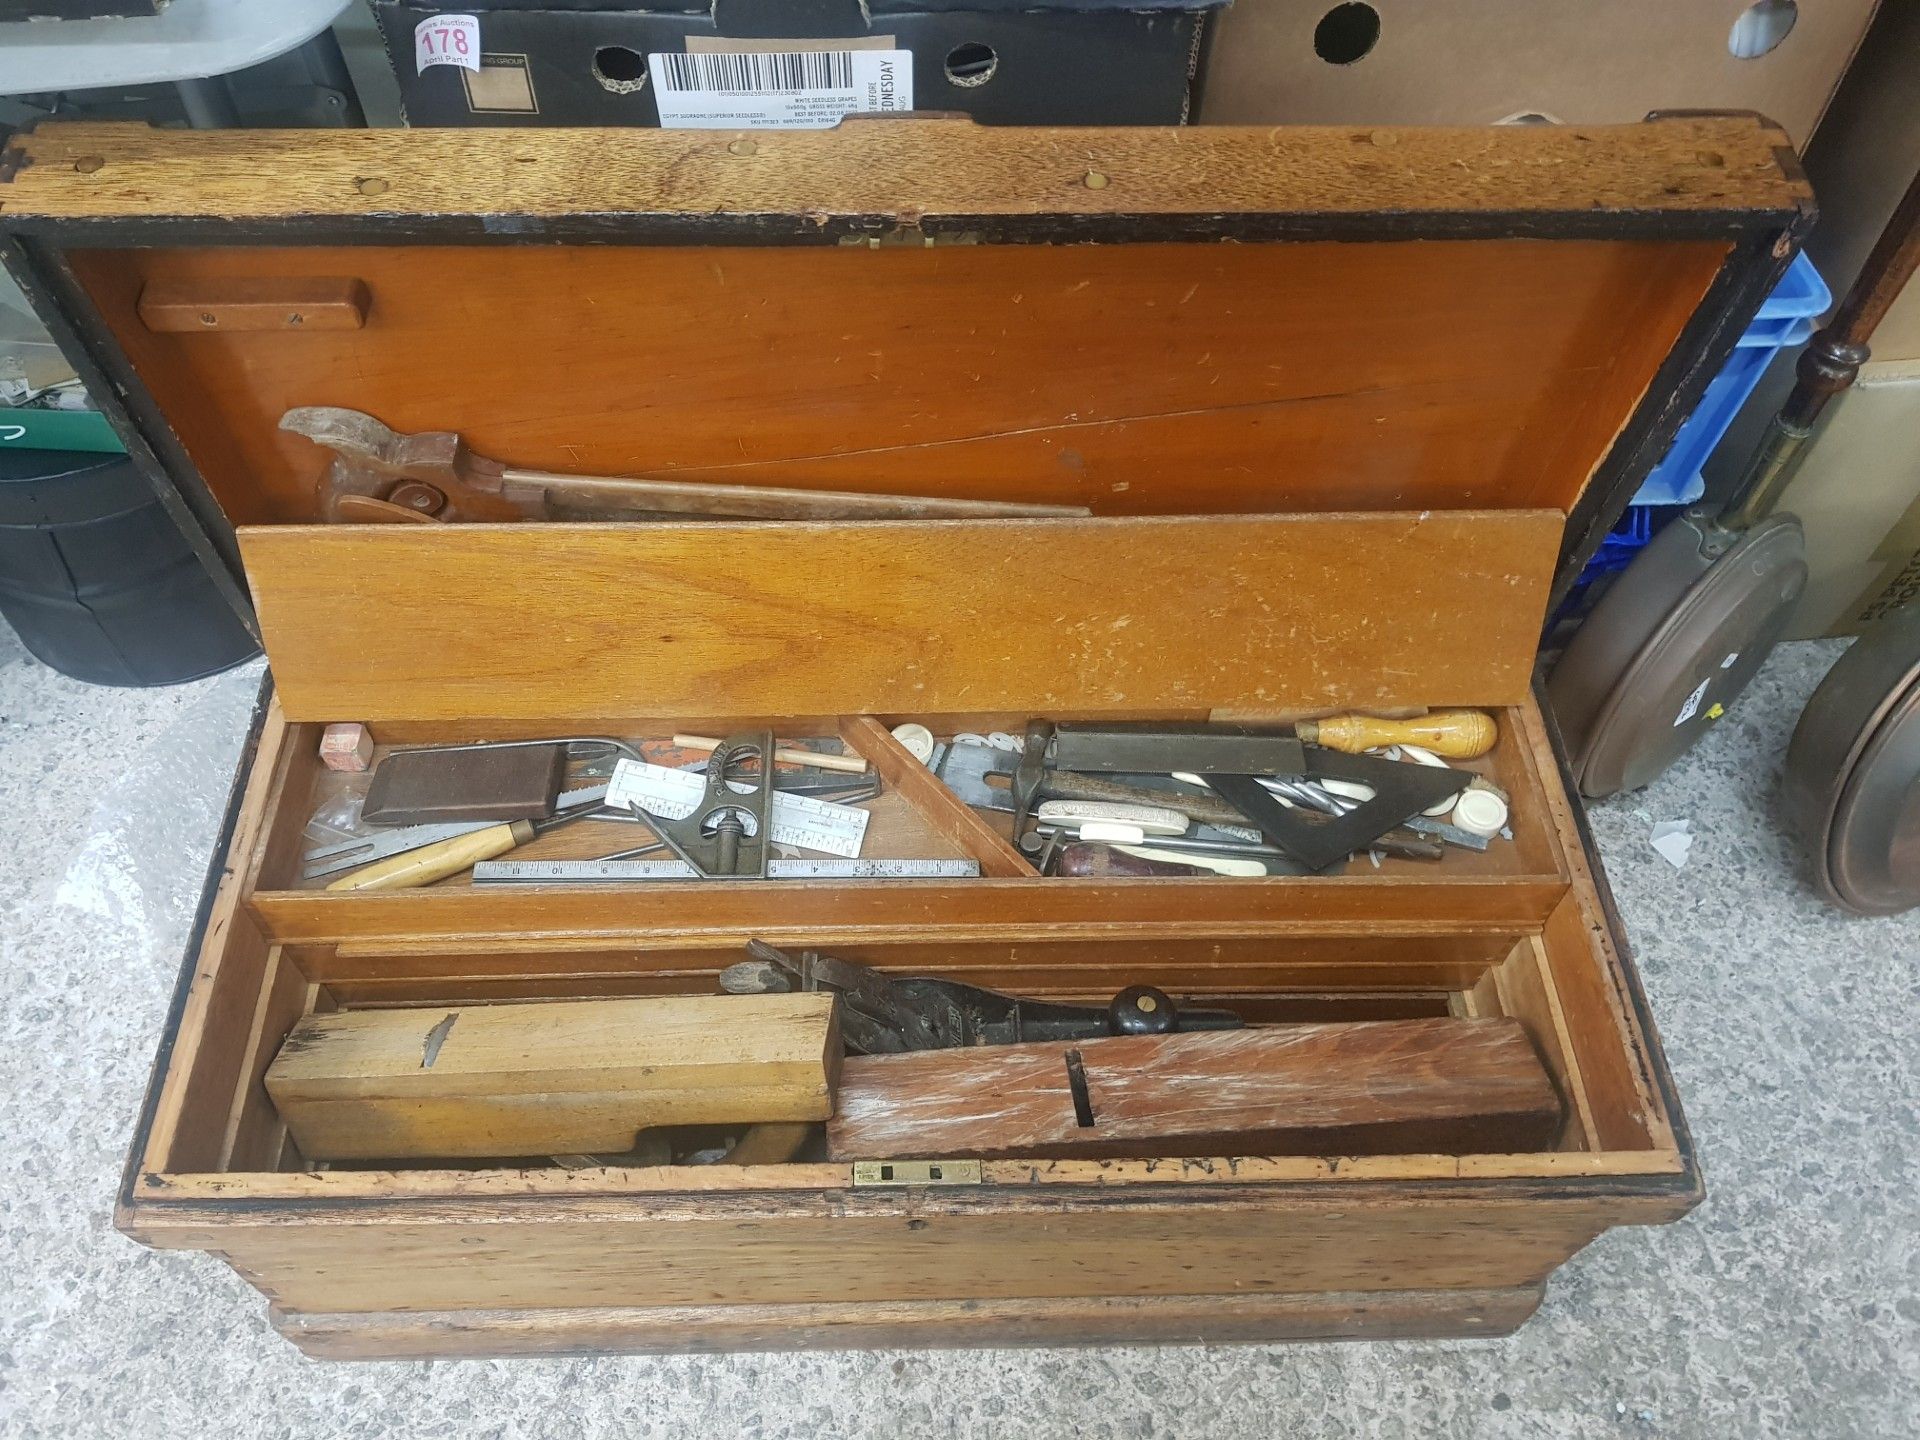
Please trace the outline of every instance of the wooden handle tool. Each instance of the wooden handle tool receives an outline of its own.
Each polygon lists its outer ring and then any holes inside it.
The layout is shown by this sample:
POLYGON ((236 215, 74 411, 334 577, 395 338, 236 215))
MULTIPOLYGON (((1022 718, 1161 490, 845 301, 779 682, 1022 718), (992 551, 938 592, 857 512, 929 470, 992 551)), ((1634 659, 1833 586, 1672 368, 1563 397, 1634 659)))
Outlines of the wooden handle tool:
POLYGON ((1498 726, 1492 718, 1479 710, 1441 711, 1409 720, 1385 720, 1363 715, 1340 715, 1296 725, 1299 739, 1349 754, 1397 744, 1413 744, 1448 759, 1474 759, 1491 752, 1498 740, 1498 726))
POLYGON ((497 825, 425 846, 352 871, 325 886, 328 891, 385 891, 425 886, 464 871, 481 861, 496 858, 533 839, 536 829, 529 821, 516 821, 497 825))
POLYGON ((1152 845, 1095 845, 1084 840, 1062 847, 1055 874, 1083 879, 1104 879, 1114 877, 1199 876, 1265 876, 1267 869, 1260 861, 1233 854, 1203 854, 1185 851, 1156 851, 1152 845))
MULTIPOLYGON (((803 749, 776 746, 774 757, 776 763, 792 764, 851 774, 864 774, 870 769, 865 759, 856 755, 832 754, 803 749)), ((721 743, 717 738, 676 733, 672 738, 674 744, 686 749, 712 751, 721 743)))

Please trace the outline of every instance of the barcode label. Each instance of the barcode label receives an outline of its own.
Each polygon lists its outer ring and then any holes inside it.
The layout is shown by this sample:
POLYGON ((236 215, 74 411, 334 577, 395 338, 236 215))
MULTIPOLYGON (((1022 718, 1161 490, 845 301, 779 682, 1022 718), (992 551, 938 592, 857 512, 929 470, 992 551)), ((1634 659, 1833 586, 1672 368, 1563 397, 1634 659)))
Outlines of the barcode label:
POLYGON ((662 90, 701 90, 756 93, 814 89, 852 90, 853 86, 853 52, 741 53, 662 54, 659 81, 662 90))
POLYGON ((912 109, 912 69, 910 52, 902 50, 739 52, 649 54, 650 75, 663 128, 829 128, 851 113, 894 113, 912 109))

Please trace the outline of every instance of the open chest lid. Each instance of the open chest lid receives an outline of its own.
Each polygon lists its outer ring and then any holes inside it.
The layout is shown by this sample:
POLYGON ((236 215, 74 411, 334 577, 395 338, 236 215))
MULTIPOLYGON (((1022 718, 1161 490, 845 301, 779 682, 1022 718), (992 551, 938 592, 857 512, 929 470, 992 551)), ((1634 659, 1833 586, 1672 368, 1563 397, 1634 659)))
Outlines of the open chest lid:
POLYGON ((1754 118, 1717 116, 1588 129, 993 129, 946 119, 868 119, 821 132, 593 131, 162 132, 134 126, 46 125, 11 142, 0 165, 5 258, 179 518, 246 605, 249 579, 284 702, 293 718, 819 713, 1012 709, 1268 711, 1519 700, 1550 591, 1570 582, 1696 400, 1796 247, 1812 209, 1783 134, 1754 118), (1086 506, 1086 520, 315 527, 326 452, 278 427, 285 410, 309 404, 365 411, 399 432, 454 431, 478 454, 541 470, 1086 506), (540 697, 540 680, 591 660, 601 681, 540 697))

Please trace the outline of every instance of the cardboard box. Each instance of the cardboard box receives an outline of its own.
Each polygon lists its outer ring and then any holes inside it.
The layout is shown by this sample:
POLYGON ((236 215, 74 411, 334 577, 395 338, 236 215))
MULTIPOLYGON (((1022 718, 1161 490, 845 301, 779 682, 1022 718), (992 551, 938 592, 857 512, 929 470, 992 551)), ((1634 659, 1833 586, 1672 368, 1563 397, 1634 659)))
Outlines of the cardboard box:
POLYGON ((1690 0, 1612 0, 1606 4, 1532 0, 1236 0, 1211 37, 1198 120, 1214 124, 1480 124, 1534 118, 1569 124, 1627 123, 1658 109, 1747 109, 1767 115, 1804 147, 1868 27, 1878 0, 1690 0), (1779 36, 1772 48, 1746 59, 1733 49, 1756 50, 1779 36))
MULTIPOLYGON (((1806 247, 1839 294, 1858 272, 1920 165, 1920 4, 1908 2, 1884 7, 1857 61, 1834 100, 1820 135, 1807 152, 1806 167, 1820 205, 1820 219, 1806 247)), ((1920 283, 1909 282, 1877 327, 1870 343, 1874 361, 1920 361, 1920 283)))
MULTIPOLYGON (((1186 121, 1204 24, 1223 0, 878 0, 720 0, 701 7, 596 4, 594 0, 476 0, 461 7, 478 21, 477 65, 420 63, 415 30, 443 13, 431 4, 372 1, 401 90, 403 112, 411 125, 660 125, 662 79, 649 64, 650 55, 820 55, 906 52, 864 109, 962 112, 991 124, 1178 124, 1186 121)), ((690 107, 718 129, 768 124, 831 125, 840 111, 782 111, 771 119, 738 119, 760 103, 710 84, 722 62, 689 60, 670 86, 669 121, 684 124, 690 107)), ((843 90, 844 70, 821 85, 823 60, 779 62, 763 58, 734 65, 725 81, 762 93, 800 78, 801 87, 826 98, 843 90)), ((843 62, 863 85, 871 59, 843 62)))
MULTIPOLYGON (((1871 359, 1855 389, 1830 406, 1819 436, 1780 507, 1801 516, 1807 531, 1811 579, 1788 632, 1790 639, 1850 634, 1900 597, 1920 589, 1920 445, 1920 284, 1910 282, 1877 326, 1871 341, 1871 359)), ((1915 77, 1920 74, 1920 3, 1883 6, 1804 159, 1821 211, 1805 249, 1837 296, 1845 294, 1920 164, 1920 106, 1915 103, 1915 77)), ((1709 497, 1724 497, 1738 482, 1748 459, 1793 384, 1797 349, 1782 353, 1705 467, 1709 497)))
POLYGON ((1871 620, 1920 596, 1920 418, 1920 360, 1867 364, 1853 388, 1830 404, 1819 436, 1778 508, 1800 516, 1807 532, 1809 583, 1793 619, 1790 638, 1853 634, 1871 620))

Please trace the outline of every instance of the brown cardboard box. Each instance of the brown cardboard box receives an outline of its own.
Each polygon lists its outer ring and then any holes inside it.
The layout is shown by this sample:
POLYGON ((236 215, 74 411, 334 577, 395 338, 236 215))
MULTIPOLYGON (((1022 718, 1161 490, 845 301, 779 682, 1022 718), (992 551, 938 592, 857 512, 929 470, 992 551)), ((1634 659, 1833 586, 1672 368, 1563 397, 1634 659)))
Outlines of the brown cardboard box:
MULTIPOLYGON (((1920 3, 1909 0, 1882 7, 1805 155, 1805 169, 1818 197, 1819 220, 1807 240, 1805 251, 1838 298, 1849 288, 1920 162, 1920 105, 1914 101, 1920 78, 1920 3)), ((1739 481, 1746 462, 1793 385, 1798 349, 1784 352, 1770 368, 1704 468, 1709 498, 1724 498, 1739 481)), ((1910 285, 1876 329, 1871 346, 1875 361, 1920 359, 1920 285, 1910 285)), ((1802 515, 1819 510, 1825 499, 1801 487, 1802 515)), ((1796 627, 1796 637, 1824 634, 1824 623, 1796 627)))
MULTIPOLYGON (((1856 389, 1831 406, 1820 435, 1780 507, 1800 516, 1806 526, 1812 577, 1788 633, 1791 639, 1848 633, 1920 585, 1920 372, 1920 284, 1910 283, 1872 335, 1871 358, 1856 389)), ((1883 6, 1804 159, 1821 211, 1805 250, 1839 297, 1849 287, 1920 163, 1920 2, 1883 6)), ((1792 385, 1796 351, 1780 356, 1705 468, 1710 498, 1727 495, 1792 385)))
MULTIPOLYGON (((1920 4, 1902 0, 1883 8, 1833 104, 1818 139, 1808 150, 1805 163, 1820 205, 1820 218, 1806 249, 1839 294, 1854 278, 1920 164, 1920 4)), ((1910 283, 1872 335, 1871 347, 1874 361, 1920 360, 1920 284, 1910 283)))
POLYGON ((1552 0, 1239 0, 1216 20, 1198 116, 1202 124, 1480 124, 1533 116, 1570 124, 1625 123, 1661 108, 1753 109, 1773 119, 1803 148, 1868 27, 1878 0, 1688 0, 1610 0, 1607 4, 1552 0), (1735 27, 1750 12, 1741 29, 1754 49, 1791 16, 1792 28, 1766 53, 1742 59, 1729 48, 1735 27))
POLYGON ((1829 407, 1820 435, 1779 506, 1801 517, 1806 528, 1810 579, 1789 632, 1795 638, 1856 633, 1861 626, 1902 603, 1920 597, 1920 361, 1868 363, 1854 387, 1829 407))

